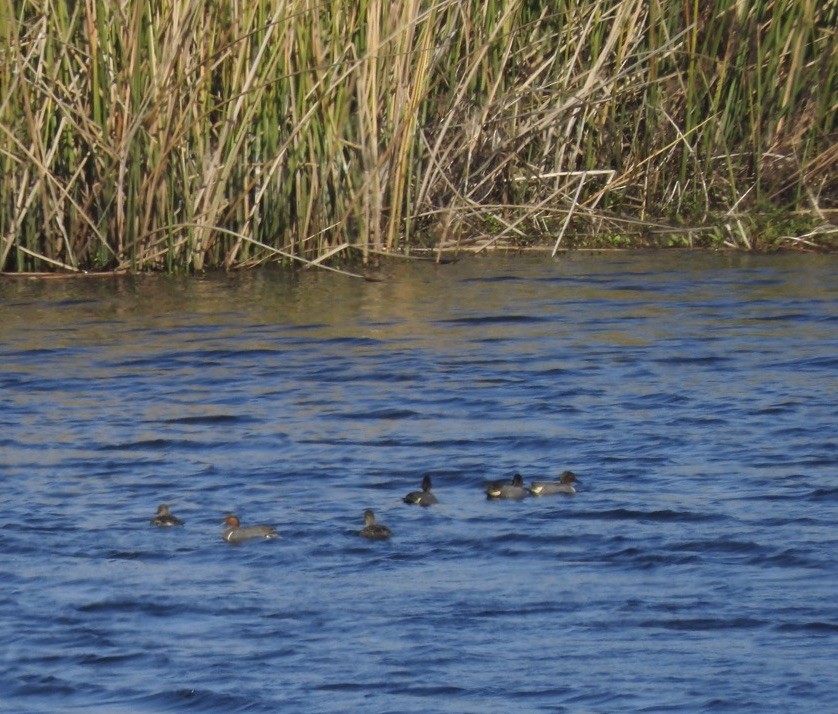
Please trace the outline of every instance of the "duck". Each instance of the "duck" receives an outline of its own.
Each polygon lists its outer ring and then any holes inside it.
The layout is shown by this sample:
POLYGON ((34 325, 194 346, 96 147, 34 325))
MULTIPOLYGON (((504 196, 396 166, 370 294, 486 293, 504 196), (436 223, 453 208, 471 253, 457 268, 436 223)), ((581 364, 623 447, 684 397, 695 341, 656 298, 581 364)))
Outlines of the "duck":
POLYGON ((527 496, 528 491, 523 484, 523 477, 518 473, 514 473, 511 483, 501 482, 493 482, 488 484, 486 488, 487 499, 521 499, 527 496))
POLYGON ((407 494, 403 499, 404 503, 419 505, 425 507, 438 503, 438 500, 431 491, 431 480, 429 475, 424 475, 422 482, 421 491, 414 491, 407 494))
POLYGON ((382 540, 390 538, 392 534, 390 529, 386 526, 381 524, 376 524, 374 512, 368 508, 364 513, 364 528, 359 533, 360 536, 374 540, 382 540))
POLYGON ((572 471, 566 470, 561 475, 559 480, 549 481, 537 481, 532 483, 529 489, 530 493, 537 496, 557 494, 562 494, 571 495, 576 493, 576 489, 573 484, 580 483, 575 475, 572 471))
POLYGON ((184 521, 170 513, 169 505, 165 504, 160 504, 157 509, 156 516, 150 520, 150 524, 159 527, 167 527, 180 526, 184 524, 184 521))
POLYGON ((231 513, 226 515, 223 524, 228 527, 221 533, 221 538, 229 543, 238 543, 249 540, 256 539, 277 539, 278 535, 274 527, 265 525, 244 526, 240 526, 240 518, 236 515, 231 513))

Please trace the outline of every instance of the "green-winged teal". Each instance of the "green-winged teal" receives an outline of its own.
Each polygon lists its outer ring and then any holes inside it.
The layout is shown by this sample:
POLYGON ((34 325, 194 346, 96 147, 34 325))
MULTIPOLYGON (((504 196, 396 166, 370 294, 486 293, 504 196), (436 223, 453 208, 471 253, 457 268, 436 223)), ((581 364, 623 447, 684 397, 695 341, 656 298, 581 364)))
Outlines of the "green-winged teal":
POLYGON ((222 532, 221 537, 229 543, 238 543, 249 540, 256 539, 274 539, 279 537, 274 527, 265 525, 246 526, 241 527, 239 518, 234 514, 227 514, 223 522, 228 527, 222 532))
POLYGON ((487 485, 486 490, 487 497, 490 499, 521 499, 527 496, 528 492, 523 483, 523 478, 519 473, 515 473, 512 479, 511 483, 503 482, 493 482, 487 485))
POLYGON ((430 505, 438 503, 437 499, 431 491, 431 480, 429 475, 424 475, 422 482, 421 491, 414 491, 409 493, 404 497, 403 502, 410 504, 415 504, 426 507, 430 505))
POLYGON ((557 494, 562 494, 571 495, 576 493, 576 489, 573 484, 579 482, 575 474, 571 471, 564 471, 559 480, 549 481, 537 481, 532 483, 529 489, 532 494, 539 496, 557 494))
POLYGON ((374 512, 368 508, 364 513, 364 528, 358 533, 362 536, 369 539, 380 540, 390 538, 391 534, 391 530, 386 525, 376 524, 374 512))
POLYGON ((170 527, 183 525, 184 521, 170 513, 170 510, 168 504, 160 504, 157 509, 156 516, 150 520, 151 524, 158 527, 170 527))

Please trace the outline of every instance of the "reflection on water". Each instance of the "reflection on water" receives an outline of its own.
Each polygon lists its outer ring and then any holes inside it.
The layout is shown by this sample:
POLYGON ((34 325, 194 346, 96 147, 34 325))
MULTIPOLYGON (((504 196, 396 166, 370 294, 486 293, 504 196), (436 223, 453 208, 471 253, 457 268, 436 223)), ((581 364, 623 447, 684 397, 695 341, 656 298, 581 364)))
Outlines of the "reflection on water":
POLYGON ((259 273, 186 279, 165 277, 0 282, 0 472, 4 486, 1 615, 5 637, 3 699, 10 711, 231 711, 444 711, 712 709, 764 711, 832 706, 838 615, 835 599, 836 441, 836 278, 834 257, 634 253, 561 258, 481 258, 446 266, 421 263, 387 265, 375 284, 315 273, 259 273), (569 467, 582 478, 579 494, 496 504, 483 498, 483 482, 521 471, 528 481, 555 477, 569 467), (282 539, 232 548, 220 540, 221 517, 232 509, 247 523, 275 523, 282 539), (356 535, 368 506, 395 532, 388 543, 368 543, 356 535), (424 510, 400 502, 430 472, 440 504, 424 510), (163 501, 187 522, 182 529, 156 530, 147 523, 163 501))

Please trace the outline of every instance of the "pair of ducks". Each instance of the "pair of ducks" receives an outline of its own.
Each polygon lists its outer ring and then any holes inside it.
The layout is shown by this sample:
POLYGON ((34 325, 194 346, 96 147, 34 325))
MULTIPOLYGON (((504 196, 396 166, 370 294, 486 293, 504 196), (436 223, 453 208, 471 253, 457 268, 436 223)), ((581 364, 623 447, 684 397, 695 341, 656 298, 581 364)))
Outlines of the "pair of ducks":
MULTIPOLYGON (((370 508, 364 511, 364 527, 359 533, 359 535, 371 540, 385 540, 391 537, 392 533, 390 529, 385 525, 376 523, 374 513, 370 508)), ((422 483, 422 490, 408 493, 403 499, 404 503, 418 505, 426 507, 439 502, 431 490, 431 480, 429 475, 424 475, 422 483)))
MULTIPOLYGON (((536 495, 566 494, 570 495, 576 493, 574 485, 578 480, 573 472, 565 470, 558 481, 534 481, 529 488, 524 488, 522 475, 516 473, 510 483, 492 482, 486 488, 487 497, 491 499, 522 499, 529 493, 536 495)), ((254 539, 276 539, 278 535, 274 527, 265 525, 241 526, 239 517, 232 513, 226 515, 223 524, 227 526, 220 536, 229 543, 238 543, 254 539)), ((370 508, 364 511, 364 528, 358 532, 360 536, 373 540, 386 540, 393 534, 386 525, 376 523, 374 513, 370 508)), ((421 490, 408 493, 403 499, 405 503, 426 507, 439 502, 431 490, 431 480, 429 475, 424 475, 421 490)), ((170 527, 183 525, 183 521, 171 513, 168 504, 161 504, 158 508, 155 518, 151 519, 150 524, 160 527, 170 527)))
POLYGON ((521 499, 530 494, 537 496, 560 494, 571 495, 576 493, 574 483, 580 483, 572 471, 564 471, 558 480, 550 481, 534 481, 529 488, 524 487, 523 478, 519 473, 514 474, 511 482, 493 482, 487 485, 486 489, 487 499, 521 499))
MULTIPOLYGON (((265 525, 241 526, 239 517, 234 514, 227 514, 222 523, 227 526, 221 533, 221 538, 229 543, 239 543, 250 540, 257 539, 271 540, 279 537, 274 527, 265 525)), ((389 538, 392 533, 387 526, 375 523, 374 511, 367 509, 364 514, 365 527, 360 531, 360 535, 370 539, 379 540, 389 538)), ((172 514, 167 504, 158 505, 156 516, 150 522, 153 526, 164 527, 171 527, 184 525, 184 521, 172 514)))
MULTIPOLYGON (((274 527, 258 525, 241 527, 239 517, 232 513, 227 515, 222 523, 228 527, 221 534, 222 539, 230 543, 236 543, 258 538, 263 539, 276 539, 278 535, 274 527)), ((158 527, 171 527, 184 525, 184 521, 171 513, 168 504, 160 504, 155 517, 150 520, 151 524, 158 527)))

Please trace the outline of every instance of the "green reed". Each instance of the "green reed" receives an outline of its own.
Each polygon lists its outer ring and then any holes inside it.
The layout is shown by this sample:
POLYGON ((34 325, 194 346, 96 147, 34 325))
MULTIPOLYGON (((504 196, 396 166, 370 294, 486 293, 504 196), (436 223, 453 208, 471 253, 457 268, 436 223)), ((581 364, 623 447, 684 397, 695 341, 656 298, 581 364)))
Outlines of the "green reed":
POLYGON ((400 4, 374 0, 258 0, 248 3, 129 0, 0 0, 0 270, 156 269, 179 271, 253 266, 269 261, 332 264, 387 252, 549 240, 595 231, 641 231, 678 221, 725 226, 724 243, 751 245, 741 217, 767 210, 827 219, 836 211, 838 7, 813 0, 711 0, 596 0, 543 3, 526 0, 406 0, 400 4))

